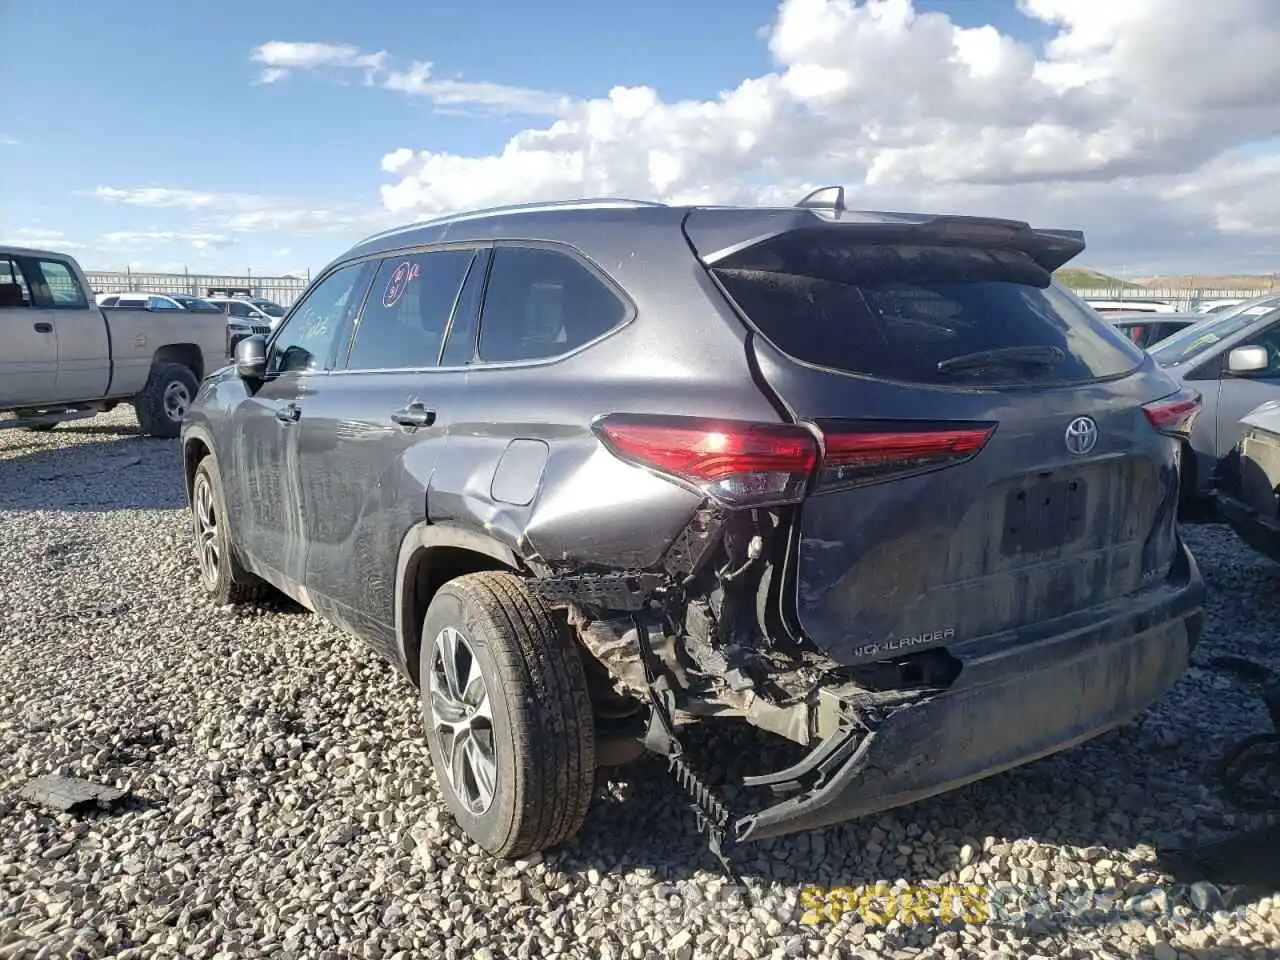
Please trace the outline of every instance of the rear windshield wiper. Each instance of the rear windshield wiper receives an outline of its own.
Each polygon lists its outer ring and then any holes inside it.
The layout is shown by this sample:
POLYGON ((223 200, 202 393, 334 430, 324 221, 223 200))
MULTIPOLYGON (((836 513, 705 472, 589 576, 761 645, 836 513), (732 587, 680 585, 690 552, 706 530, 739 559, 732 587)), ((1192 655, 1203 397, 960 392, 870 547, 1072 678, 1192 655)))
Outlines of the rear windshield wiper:
POLYGON ((1030 345, 999 348, 966 354, 940 361, 936 366, 938 373, 944 373, 1002 365, 1009 366, 1028 366, 1052 368, 1056 366, 1066 358, 1066 353, 1061 348, 1051 345, 1030 345))

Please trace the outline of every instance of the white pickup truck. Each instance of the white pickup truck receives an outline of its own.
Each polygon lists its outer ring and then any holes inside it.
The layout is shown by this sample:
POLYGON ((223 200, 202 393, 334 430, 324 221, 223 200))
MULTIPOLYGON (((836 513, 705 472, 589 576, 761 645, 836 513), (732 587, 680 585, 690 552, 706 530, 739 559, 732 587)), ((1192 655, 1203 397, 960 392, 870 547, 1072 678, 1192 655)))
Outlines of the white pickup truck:
POLYGON ((16 427, 47 431, 63 421, 94 416, 124 402, 132 403, 142 432, 157 437, 174 438, 204 376, 229 362, 228 326, 224 314, 122 308, 105 311, 93 300, 88 282, 77 260, 65 253, 0 245, 0 413, 11 412, 14 418, 0 421, 0 429, 16 427))

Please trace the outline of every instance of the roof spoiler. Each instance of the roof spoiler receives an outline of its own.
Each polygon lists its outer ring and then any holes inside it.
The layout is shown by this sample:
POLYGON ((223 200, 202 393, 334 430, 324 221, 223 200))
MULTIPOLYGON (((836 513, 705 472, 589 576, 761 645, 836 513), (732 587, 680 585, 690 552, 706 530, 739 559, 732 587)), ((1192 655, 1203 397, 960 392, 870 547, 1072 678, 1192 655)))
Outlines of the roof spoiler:
POLYGON ((692 208, 684 223, 685 233, 697 254, 707 266, 742 266, 782 244, 797 241, 871 243, 935 242, 980 245, 1021 251, 1050 274, 1080 254, 1086 247, 1083 231, 1033 228, 1025 221, 977 216, 850 210, 845 205, 845 189, 840 186, 826 186, 810 192, 793 207, 754 209, 703 207, 692 208))

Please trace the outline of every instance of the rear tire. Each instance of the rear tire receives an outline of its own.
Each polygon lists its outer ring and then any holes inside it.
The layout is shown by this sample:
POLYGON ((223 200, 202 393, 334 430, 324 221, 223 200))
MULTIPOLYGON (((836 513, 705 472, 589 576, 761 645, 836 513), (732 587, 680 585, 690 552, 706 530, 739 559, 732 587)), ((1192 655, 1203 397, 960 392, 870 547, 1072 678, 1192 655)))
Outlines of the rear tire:
POLYGON ((154 364, 147 382, 134 400, 135 413, 143 432, 153 437, 171 439, 179 435, 184 417, 194 400, 200 385, 195 375, 188 367, 173 362, 159 362, 154 364))
POLYGON ((198 463, 193 479, 190 509, 196 560, 202 586, 217 604, 252 602, 264 598, 270 591, 270 586, 244 569, 236 559, 226 520, 227 514, 219 472, 213 456, 208 454, 198 463))
POLYGON ((436 778, 448 807, 466 834, 489 854, 501 858, 519 858, 564 842, 579 831, 592 800, 596 768, 593 714, 581 658, 566 630, 515 574, 488 571, 461 576, 446 583, 434 596, 424 617, 420 661, 422 710, 436 778))

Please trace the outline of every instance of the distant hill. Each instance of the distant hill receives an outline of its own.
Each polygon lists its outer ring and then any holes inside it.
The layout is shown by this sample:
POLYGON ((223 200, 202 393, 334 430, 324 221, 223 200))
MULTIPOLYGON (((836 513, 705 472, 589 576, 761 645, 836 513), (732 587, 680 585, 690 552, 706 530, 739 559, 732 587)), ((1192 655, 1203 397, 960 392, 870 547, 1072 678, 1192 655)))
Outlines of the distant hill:
POLYGON ((1275 285, 1275 276, 1268 274, 1262 275, 1166 275, 1137 278, 1136 284, 1152 289, 1208 289, 1231 290, 1271 290, 1275 285))
POLYGON ((1092 270, 1080 268, 1065 268, 1055 272, 1055 278, 1068 287, 1082 289, 1096 289, 1141 288, 1141 284, 1124 280, 1092 270))

